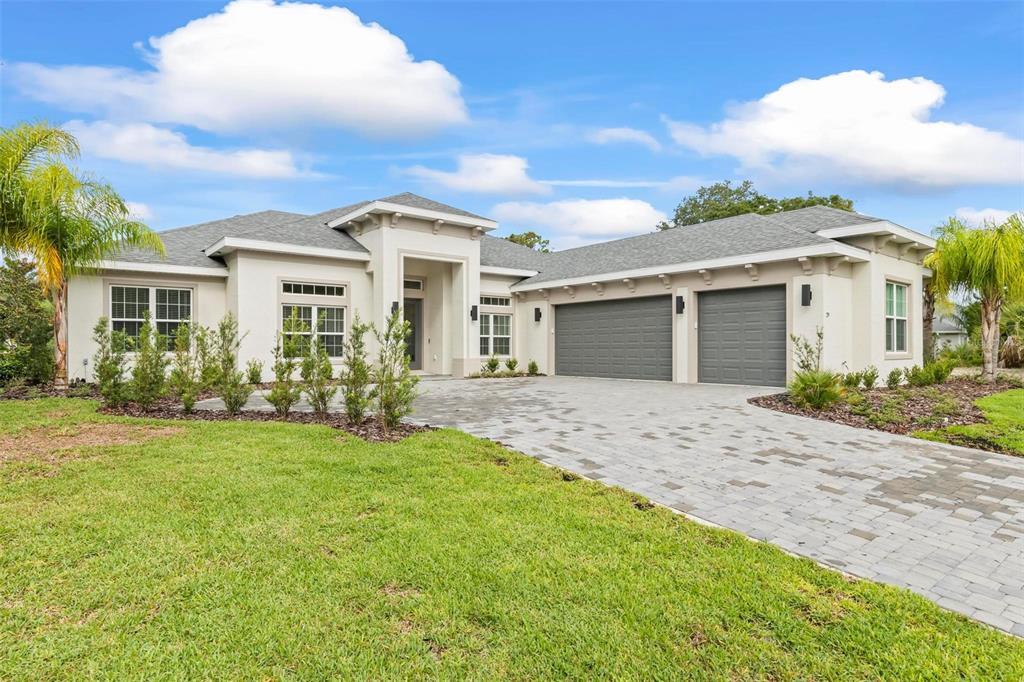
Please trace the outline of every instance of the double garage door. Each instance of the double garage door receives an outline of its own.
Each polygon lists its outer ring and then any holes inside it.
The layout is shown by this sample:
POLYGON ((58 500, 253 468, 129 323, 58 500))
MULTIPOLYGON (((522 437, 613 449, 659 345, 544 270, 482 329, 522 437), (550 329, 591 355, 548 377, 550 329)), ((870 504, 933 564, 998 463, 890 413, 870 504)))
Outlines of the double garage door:
MULTIPOLYGON (((555 310, 555 373, 560 375, 663 380, 672 380, 672 327, 674 318, 673 303, 670 295, 561 305, 555 310)), ((702 382, 765 385, 783 385, 785 381, 786 355, 786 300, 784 286, 703 292, 698 295, 698 380, 702 382)))

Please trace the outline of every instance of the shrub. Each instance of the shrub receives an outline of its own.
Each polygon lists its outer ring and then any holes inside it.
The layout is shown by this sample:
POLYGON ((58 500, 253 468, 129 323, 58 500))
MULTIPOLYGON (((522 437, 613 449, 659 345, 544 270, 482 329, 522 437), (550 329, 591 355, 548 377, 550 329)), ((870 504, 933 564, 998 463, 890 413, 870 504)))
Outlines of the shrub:
POLYGON ((903 378, 903 370, 896 368, 890 371, 887 376, 886 381, 887 388, 891 390, 895 390, 901 385, 903 378))
POLYGON ((247 362, 246 369, 246 376, 247 382, 251 385, 258 385, 262 383, 263 365, 262 361, 255 359, 251 359, 247 362))
POLYGON ((182 404, 185 413, 191 413, 200 390, 200 368, 198 359, 192 339, 194 333, 188 323, 182 323, 176 330, 174 345, 174 354, 168 383, 172 392, 182 404))
POLYGON ((376 329, 375 333, 379 346, 379 355, 375 374, 376 386, 372 394, 377 403, 377 415, 386 431, 398 425, 403 417, 411 413, 412 403, 416 396, 417 377, 412 374, 409 368, 409 361, 406 351, 406 339, 410 332, 410 324, 400 317, 401 311, 397 310, 388 317, 383 333, 376 329))
POLYGON ((371 403, 369 388, 372 378, 372 369, 368 361, 364 335, 372 329, 372 325, 362 323, 357 312, 345 342, 343 354, 344 365, 339 375, 347 418, 354 423, 362 422, 371 403))
POLYGON ((92 338, 97 347, 93 360, 94 373, 99 392, 106 406, 113 407, 119 406, 126 400, 127 388, 125 381, 125 352, 126 342, 122 331, 111 331, 108 318, 101 316, 94 328, 92 338))
POLYGON ((925 369, 927 372, 930 383, 935 384, 945 383, 949 377, 954 367, 953 363, 949 361, 939 360, 926 365, 925 369))
POLYGON ((303 391, 310 405, 317 416, 322 418, 327 414, 329 405, 331 400, 337 392, 337 387, 331 383, 332 375, 332 366, 326 349, 320 341, 318 337, 314 335, 309 341, 306 354, 302 357, 300 372, 303 384, 303 391))
POLYGON ((873 389, 877 384, 879 377, 878 369, 874 365, 870 365, 861 372, 861 379, 863 387, 867 390, 873 389))
POLYGON ((823 349, 823 328, 816 328, 816 339, 814 345, 804 337, 795 334, 791 334, 791 338, 794 348, 794 359, 798 372, 809 372, 821 370, 821 360, 823 349))
POLYGON ((966 367, 974 367, 982 365, 982 357, 980 343, 977 339, 972 339, 955 346, 948 346, 942 349, 939 354, 940 359, 952 361, 955 366, 966 367))
POLYGON ((516 374, 518 366, 518 360, 514 357, 510 357, 504 363, 507 370, 511 373, 516 374))
POLYGON ((910 386, 919 387, 930 385, 933 381, 931 371, 917 365, 913 365, 903 369, 903 374, 906 381, 910 386))
POLYGON ((844 387, 853 389, 860 386, 862 379, 862 374, 859 372, 850 372, 843 375, 842 382, 844 387))
POLYGON ((538 363, 534 360, 530 360, 527 369, 527 373, 531 376, 535 376, 539 374, 539 368, 538 363))
POLYGON ((37 280, 34 262, 15 258, 7 255, 0 266, 0 384, 18 380, 40 383, 49 381, 53 375, 52 308, 37 280))
POLYGON ((829 407, 841 397, 840 384, 840 375, 826 370, 797 371, 789 388, 790 398, 796 405, 820 410, 829 407))
POLYGON ((497 356, 493 355, 487 359, 487 360, 482 367, 482 374, 494 374, 500 369, 501 363, 497 356))
POLYGON ((223 400, 225 408, 230 415, 237 415, 245 405, 252 392, 252 387, 245 382, 243 373, 237 368, 237 352, 240 345, 237 322, 232 314, 228 313, 219 323, 214 341, 215 360, 217 377, 217 394, 223 400))
POLYGON ((290 346, 294 342, 289 338, 285 337, 279 332, 276 338, 273 354, 272 370, 275 378, 273 385, 266 396, 267 401, 274 407, 277 415, 286 419, 291 409, 301 398, 301 388, 295 380, 294 375, 297 362, 290 346))
POLYGON ((144 409, 151 407, 165 392, 168 360, 165 354, 168 345, 166 337, 157 331, 147 310, 135 347, 136 354, 132 372, 131 389, 133 400, 144 409))
POLYGON ((212 346, 210 329, 200 325, 194 325, 191 334, 199 371, 200 391, 207 390, 215 387, 220 382, 220 369, 217 352, 212 346))

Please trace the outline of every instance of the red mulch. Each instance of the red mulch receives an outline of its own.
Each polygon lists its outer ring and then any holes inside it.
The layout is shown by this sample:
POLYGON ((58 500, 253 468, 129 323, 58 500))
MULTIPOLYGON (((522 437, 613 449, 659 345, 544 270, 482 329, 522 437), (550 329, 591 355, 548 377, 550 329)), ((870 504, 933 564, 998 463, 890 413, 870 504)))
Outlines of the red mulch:
POLYGON ((286 420, 280 419, 276 413, 271 411, 244 411, 232 416, 225 410, 195 410, 187 415, 174 400, 165 399, 146 410, 134 404, 129 404, 116 408, 102 407, 98 410, 102 413, 121 416, 178 420, 275 422, 286 421, 291 423, 318 424, 329 426, 371 442, 397 442, 417 432, 434 430, 434 427, 402 423, 396 428, 385 430, 378 420, 366 419, 361 423, 351 423, 344 414, 330 413, 321 418, 310 412, 291 412, 286 420))
MULTIPOLYGON (((871 421, 868 415, 858 414, 846 400, 841 399, 827 409, 819 410, 797 406, 791 402, 788 393, 775 394, 750 398, 748 402, 757 406, 797 415, 845 424, 851 426, 885 431, 900 434, 908 434, 914 431, 986 422, 983 412, 974 405, 974 401, 985 396, 1019 387, 1018 383, 1001 378, 993 384, 981 383, 969 378, 953 378, 943 384, 926 387, 913 387, 905 386, 892 391, 885 387, 860 391, 876 414, 882 408, 885 400, 897 397, 904 399, 894 408, 900 418, 896 421, 871 421), (952 399, 956 406, 942 414, 936 413, 936 406, 945 399, 952 399)), ((994 449, 990 446, 983 449, 994 449)))

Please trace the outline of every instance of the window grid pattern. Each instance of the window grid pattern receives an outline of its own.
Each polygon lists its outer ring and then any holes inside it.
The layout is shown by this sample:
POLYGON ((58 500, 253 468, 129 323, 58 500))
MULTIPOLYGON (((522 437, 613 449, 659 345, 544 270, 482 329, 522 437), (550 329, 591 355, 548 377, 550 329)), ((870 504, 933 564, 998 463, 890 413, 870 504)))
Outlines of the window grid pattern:
POLYGON ((511 315, 491 314, 480 314, 480 350, 481 356, 510 356, 511 344, 511 315))
POLYGON ((147 312, 153 313, 152 320, 158 333, 167 337, 167 351, 173 351, 177 331, 181 324, 191 319, 192 290, 185 289, 127 286, 111 286, 111 327, 113 331, 123 332, 130 342, 129 348, 137 341, 147 312), (150 307, 155 300, 155 307, 150 307))
POLYGON ((293 282, 282 282, 282 293, 289 294, 340 297, 345 297, 345 287, 342 285, 333 285, 293 282))
POLYGON ((301 356, 307 352, 312 338, 315 320, 316 337, 325 348, 329 357, 341 357, 343 353, 345 324, 345 309, 341 307, 285 304, 282 307, 282 326, 284 337, 292 343, 290 356, 301 356), (292 318, 294 312, 297 324, 293 327, 292 318))
POLYGON ((511 303, 510 297, 486 296, 480 296, 480 305, 487 306, 510 307, 511 303))
POLYGON ((885 320, 886 352, 899 353, 907 351, 907 295, 908 289, 906 285, 894 282, 886 282, 885 320))
POLYGON ((420 291, 424 289, 424 284, 422 280, 410 279, 406 279, 403 283, 403 288, 409 290, 415 290, 420 291))

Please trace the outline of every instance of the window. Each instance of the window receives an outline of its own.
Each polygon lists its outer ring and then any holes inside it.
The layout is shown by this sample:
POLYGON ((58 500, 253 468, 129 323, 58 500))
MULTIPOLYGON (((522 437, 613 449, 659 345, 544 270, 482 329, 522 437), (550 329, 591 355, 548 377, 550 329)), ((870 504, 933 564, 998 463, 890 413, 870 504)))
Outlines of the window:
POLYGON ((110 315, 112 330, 124 332, 133 344, 137 340, 147 312, 151 314, 158 333, 167 336, 168 350, 173 350, 176 333, 181 323, 191 319, 192 289, 127 286, 111 286, 111 311, 110 315))
POLYGON ((282 292, 288 294, 311 295, 318 296, 345 297, 345 287, 341 285, 332 285, 294 282, 284 282, 282 285, 282 292))
POLYGON ((424 284, 422 280, 414 279, 405 279, 403 283, 403 288, 409 290, 413 290, 422 291, 424 287, 424 284))
POLYGON ((510 355, 511 329, 511 315, 491 314, 484 313, 480 315, 480 350, 481 356, 497 355, 502 356, 510 355))
POLYGON ((489 306, 510 307, 511 303, 510 297, 486 296, 480 296, 480 306, 489 306))
POLYGON ((907 285, 893 282, 886 282, 885 322, 886 346, 886 352, 895 353, 907 352, 907 285))
POLYGON ((314 320, 316 320, 315 329, 316 337, 325 348, 329 357, 341 357, 343 353, 345 314, 345 309, 341 307, 283 304, 282 309, 282 328, 284 337, 295 342, 293 355, 303 355, 307 351, 313 334, 314 320), (297 323, 293 328, 291 319, 294 314, 297 323))

